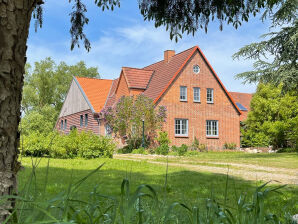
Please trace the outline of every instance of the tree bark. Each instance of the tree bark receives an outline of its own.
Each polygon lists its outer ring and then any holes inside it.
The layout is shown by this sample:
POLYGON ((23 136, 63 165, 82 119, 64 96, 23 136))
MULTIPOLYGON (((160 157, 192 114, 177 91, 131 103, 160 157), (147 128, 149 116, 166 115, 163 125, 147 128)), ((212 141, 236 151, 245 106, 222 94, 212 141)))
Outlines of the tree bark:
MULTIPOLYGON (((19 152, 18 148, 20 135, 18 131, 18 127, 21 113, 20 113, 22 93, 24 68, 26 61, 27 40, 29 31, 30 21, 35 2, 34 0, 0 0, 0 196, 17 194, 17 173, 20 168, 20 164, 18 161, 18 156, 19 152)), ((10 213, 14 206, 14 200, 9 200, 4 204, 0 204, 0 223, 2 223, 10 213)))

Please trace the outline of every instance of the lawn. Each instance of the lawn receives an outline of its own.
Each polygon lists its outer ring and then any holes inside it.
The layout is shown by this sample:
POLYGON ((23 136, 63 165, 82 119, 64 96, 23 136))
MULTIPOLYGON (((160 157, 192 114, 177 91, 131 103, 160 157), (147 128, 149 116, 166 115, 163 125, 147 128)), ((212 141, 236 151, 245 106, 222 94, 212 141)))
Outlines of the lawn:
MULTIPOLYGON (((167 179, 166 195, 164 191, 166 171, 166 166, 153 164, 143 161, 130 161, 114 159, 50 159, 48 173, 47 170, 48 159, 42 158, 36 169, 36 180, 30 189, 31 193, 40 193, 46 184, 46 198, 50 198, 62 191, 67 190, 70 183, 73 183, 84 177, 101 164, 105 163, 103 167, 97 172, 88 178, 81 186, 77 195, 77 199, 84 200, 88 200, 88 195, 97 185, 97 191, 104 195, 114 196, 119 199, 120 193, 120 187, 123 179, 127 178, 130 182, 133 191, 141 184, 149 184, 156 190, 160 198, 166 198, 168 203, 176 201, 183 202, 189 205, 199 204, 206 198, 210 198, 211 194, 220 201, 224 200, 226 182, 227 176, 222 174, 216 174, 205 172, 197 172, 175 167, 169 167, 167 179)), ((266 205, 271 212, 281 215, 288 211, 293 214, 298 213, 298 186, 287 186, 280 191, 284 194, 272 194, 266 205)), ((246 192, 250 197, 259 183, 230 177, 228 183, 227 192, 228 204, 234 205, 240 194, 246 192)), ((22 191, 32 172, 32 164, 40 159, 24 157, 22 163, 25 169, 19 172, 19 189, 22 191)), ((227 161, 247 162, 244 155, 242 160, 236 160, 237 153, 227 154, 224 153, 220 154, 215 154, 218 160, 227 161), (227 155, 231 159, 224 159, 227 155)), ((283 157, 276 154, 280 160, 286 162, 285 166, 296 167, 293 161, 298 157, 287 155, 283 157)), ((252 161, 261 161, 263 157, 253 158, 254 154, 246 157, 252 161)), ((273 159, 270 163, 279 167, 282 162, 277 162, 278 159, 273 159)), ((201 157, 210 160, 212 153, 204 153, 201 157)))

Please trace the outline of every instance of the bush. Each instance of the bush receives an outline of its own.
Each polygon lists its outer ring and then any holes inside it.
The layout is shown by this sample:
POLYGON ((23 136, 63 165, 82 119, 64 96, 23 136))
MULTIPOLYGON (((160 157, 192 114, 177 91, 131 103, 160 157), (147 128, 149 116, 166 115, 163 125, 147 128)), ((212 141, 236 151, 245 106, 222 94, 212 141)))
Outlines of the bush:
POLYGON ((159 132, 159 135, 157 139, 156 139, 160 146, 161 145, 168 145, 170 144, 170 140, 168 136, 168 133, 164 131, 163 132, 159 132))
POLYGON ((225 142, 224 145, 224 147, 222 148, 227 149, 236 149, 236 143, 229 143, 225 142))
POLYGON ((57 132, 52 132, 47 135, 36 133, 32 133, 27 136, 24 136, 24 143, 22 152, 24 155, 37 156, 41 156, 48 155, 54 158, 73 158, 78 156, 84 158, 91 158, 106 157, 111 158, 116 147, 116 146, 112 139, 101 136, 98 136, 90 132, 80 132, 80 133, 75 130, 72 130, 69 135, 61 135, 57 132))
POLYGON ((174 146, 172 146, 172 151, 176 153, 180 156, 186 155, 184 154, 187 152, 188 148, 188 146, 184 144, 183 143, 180 147, 174 146))
POLYGON ((140 147, 140 148, 132 150, 132 152, 130 153, 135 154, 148 154, 148 152, 142 147, 140 147))
POLYGON ((160 146, 156 148, 156 154, 161 155, 168 155, 169 151, 169 146, 167 144, 164 144, 160 145, 160 146))
POLYGON ((206 152, 207 150, 207 146, 204 144, 200 144, 199 147, 199 151, 202 152, 206 152))

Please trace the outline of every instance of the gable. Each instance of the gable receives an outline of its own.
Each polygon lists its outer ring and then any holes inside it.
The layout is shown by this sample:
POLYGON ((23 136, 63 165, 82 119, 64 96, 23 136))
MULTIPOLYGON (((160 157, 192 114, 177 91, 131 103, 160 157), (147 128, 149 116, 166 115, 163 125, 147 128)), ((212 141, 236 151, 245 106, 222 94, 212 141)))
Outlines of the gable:
MULTIPOLYGON (((181 66, 178 69, 176 65, 176 70, 172 71, 171 70, 172 74, 168 74, 169 78, 168 79, 163 78, 162 74, 157 73, 160 77, 154 77, 153 75, 152 82, 154 78, 156 79, 155 83, 150 83, 151 89, 155 89, 155 94, 152 94, 153 98, 155 96, 157 97, 152 99, 154 99, 154 103, 158 103, 163 96, 177 78, 194 57, 194 55, 198 55, 201 60, 199 66, 204 66, 206 71, 208 70, 213 77, 218 83, 220 87, 224 92, 226 96, 229 100, 230 102, 238 113, 241 114, 241 113, 238 107, 228 92, 210 64, 198 46, 195 47, 191 48, 181 53, 179 57, 176 57, 180 54, 175 55, 168 64, 172 62, 179 63, 177 64, 181 66), (158 89, 158 81, 161 82, 165 83, 163 89, 158 89), (157 86, 152 86, 155 84, 157 86)), ((159 67, 167 67, 166 65, 162 66, 162 65, 159 67)), ((152 65, 148 67, 152 69, 152 65)), ((151 94, 147 94, 148 97, 151 94)), ((161 69, 159 70, 163 70, 165 69, 161 69)), ((192 65, 191 68, 192 70, 192 65)))
POLYGON ((121 71, 120 77, 115 91, 116 97, 116 99, 118 99, 122 96, 127 96, 129 95, 129 91, 127 82, 125 77, 123 73, 123 71, 121 71))
POLYGON ((63 105, 59 115, 59 118, 65 116, 76 113, 82 111, 86 110, 91 109, 83 95, 79 87, 75 81, 74 78, 71 83, 70 87, 63 105))

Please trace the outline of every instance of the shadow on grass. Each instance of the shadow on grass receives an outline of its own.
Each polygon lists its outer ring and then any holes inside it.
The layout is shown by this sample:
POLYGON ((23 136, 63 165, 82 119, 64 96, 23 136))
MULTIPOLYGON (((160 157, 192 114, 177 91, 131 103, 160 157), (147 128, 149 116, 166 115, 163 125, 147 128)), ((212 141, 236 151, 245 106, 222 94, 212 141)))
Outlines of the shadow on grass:
MULTIPOLYGON (((153 187, 157 192, 160 199, 166 197, 168 202, 180 201, 189 204, 193 204, 198 203, 206 198, 214 197, 221 201, 224 199, 227 177, 227 175, 219 174, 214 174, 192 171, 169 167, 169 171, 167 177, 167 185, 165 189, 165 182, 166 170, 165 166, 151 164, 144 162, 136 162, 132 161, 128 162, 122 161, 108 160, 106 164, 98 171, 87 179, 79 188, 76 198, 82 200, 88 200, 88 196, 97 185, 97 192, 103 195, 112 196, 116 198, 120 198, 120 188, 123 178, 129 179, 132 192, 141 184, 147 184, 153 187), (115 168, 117 163, 122 163, 120 167, 115 168)), ((84 164, 90 163, 96 160, 84 160, 80 161, 80 165, 74 165, 72 169, 60 167, 64 162, 62 159, 56 167, 55 163, 51 163, 47 175, 47 166, 41 166, 36 168, 36 176, 30 189, 31 193, 36 195, 46 187, 46 198, 51 198, 62 191, 66 191, 70 183, 74 183, 84 177, 88 175, 93 168, 84 169, 84 164)), ((284 207, 287 211, 294 212, 298 209, 296 203, 298 200, 298 188, 292 187, 287 187, 281 190, 284 194, 273 194, 267 204, 267 208, 276 214, 284 212, 284 207)), ((251 181, 244 180, 240 178, 229 177, 227 188, 228 203, 235 206, 240 194, 245 193, 250 197, 255 190, 257 185, 262 184, 251 181)), ((32 172, 30 166, 26 166, 24 170, 19 173, 19 189, 22 191, 32 172)), ((65 160, 65 163, 71 163, 78 160, 65 160)), ((103 163, 98 159, 97 163, 103 163)))

